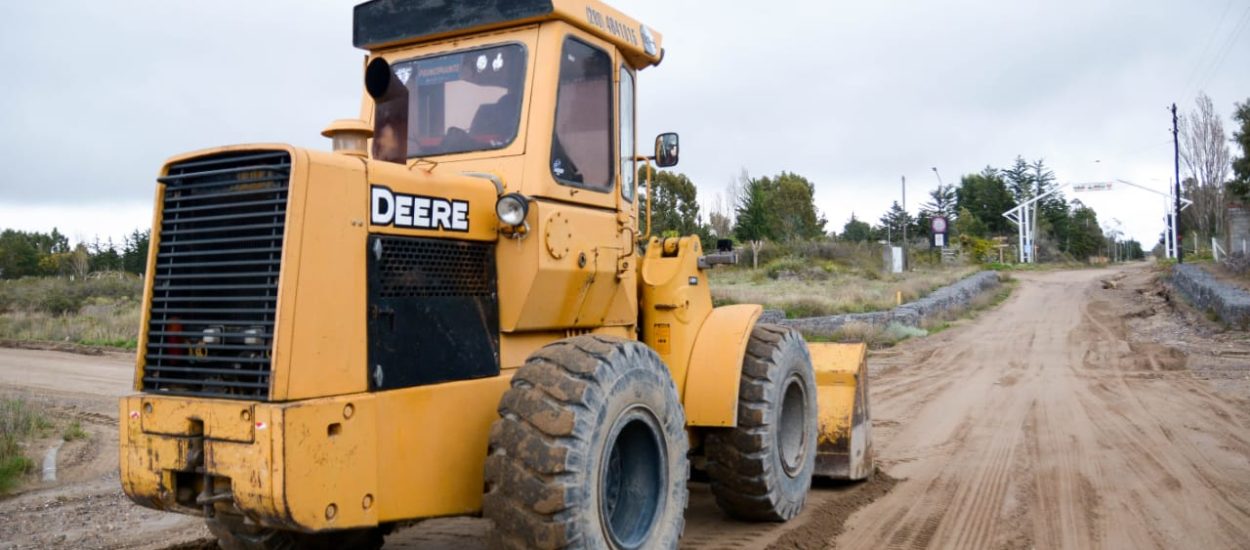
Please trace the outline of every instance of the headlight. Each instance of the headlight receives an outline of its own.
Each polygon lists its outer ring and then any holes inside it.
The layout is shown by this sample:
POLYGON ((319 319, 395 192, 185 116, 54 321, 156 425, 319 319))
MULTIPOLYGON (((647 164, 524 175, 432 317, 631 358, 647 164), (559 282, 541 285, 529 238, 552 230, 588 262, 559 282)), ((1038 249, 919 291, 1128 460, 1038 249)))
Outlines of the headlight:
POLYGON ((505 224, 513 226, 518 226, 524 223, 528 212, 528 202, 525 196, 518 193, 509 193, 499 198, 496 205, 496 212, 499 220, 505 224))

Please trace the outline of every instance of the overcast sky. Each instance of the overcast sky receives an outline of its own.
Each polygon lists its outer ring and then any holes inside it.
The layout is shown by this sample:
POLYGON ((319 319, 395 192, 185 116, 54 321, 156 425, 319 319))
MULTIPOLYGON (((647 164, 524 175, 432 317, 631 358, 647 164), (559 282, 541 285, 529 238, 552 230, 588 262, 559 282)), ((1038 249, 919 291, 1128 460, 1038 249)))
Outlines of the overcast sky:
MULTIPOLYGON (((1211 96, 1231 136, 1233 102, 1250 99, 1250 0, 878 1, 874 2, 637 0, 613 5, 665 34, 666 61, 639 76, 641 141, 668 129, 682 133, 682 170, 699 185, 702 201, 709 204, 744 167, 753 176, 795 171, 816 183, 818 206, 838 230, 852 213, 874 221, 900 196, 900 176, 908 178, 907 208, 914 213, 937 182, 932 166, 948 184, 987 165, 1006 166, 1018 155, 1044 159, 1063 183, 1121 178, 1163 190, 1172 175, 1168 106, 1173 100, 1188 112, 1199 89, 1211 96)), ((0 3, 0 217, 0 227, 47 231, 56 226, 76 241, 119 236, 150 224, 155 174, 164 159, 179 152, 222 144, 269 141, 328 149, 319 133, 329 121, 359 114, 362 52, 351 47, 351 1, 41 1, 0 3)), ((1126 232, 1152 244, 1162 228, 1163 199, 1126 188, 1108 193, 1072 195, 1095 207, 1101 221, 1120 220, 1126 232)))

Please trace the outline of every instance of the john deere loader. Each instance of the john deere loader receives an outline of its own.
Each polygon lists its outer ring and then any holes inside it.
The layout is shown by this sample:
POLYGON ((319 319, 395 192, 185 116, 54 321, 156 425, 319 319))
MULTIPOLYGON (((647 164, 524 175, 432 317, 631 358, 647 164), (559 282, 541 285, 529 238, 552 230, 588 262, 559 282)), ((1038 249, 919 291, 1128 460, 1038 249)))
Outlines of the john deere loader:
POLYGON ((650 237, 649 169, 678 163, 678 137, 663 133, 650 155, 636 150, 637 74, 665 57, 660 33, 595 0, 372 0, 354 9, 354 45, 366 51, 361 116, 329 125, 332 153, 276 144, 227 146, 175 156, 159 171, 134 392, 121 400, 121 481, 126 495, 145 507, 203 517, 223 548, 376 548, 401 521, 477 514, 493 520, 492 542, 504 548, 674 548, 682 534, 691 468, 704 471, 721 509, 745 521, 786 521, 801 511, 813 476, 863 480, 873 472, 863 346, 805 343, 794 330, 759 322, 759 305, 712 306, 706 271, 735 259, 732 251, 705 251, 696 237, 650 237))

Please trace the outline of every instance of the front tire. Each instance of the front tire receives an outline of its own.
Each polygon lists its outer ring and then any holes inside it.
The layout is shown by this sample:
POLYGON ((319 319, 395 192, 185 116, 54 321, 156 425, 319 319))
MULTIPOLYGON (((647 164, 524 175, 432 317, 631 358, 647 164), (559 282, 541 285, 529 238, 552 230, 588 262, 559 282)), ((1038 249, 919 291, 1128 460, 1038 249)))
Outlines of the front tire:
POLYGON ((675 548, 682 532, 687 501, 688 447, 683 410, 668 370, 654 352, 641 343, 591 334, 560 341, 538 350, 515 375, 499 406, 500 419, 491 427, 489 455, 485 467, 487 489, 483 501, 483 514, 494 522, 491 543, 500 548, 585 548, 600 549, 675 548))
POLYGON ((734 518, 756 521, 787 521, 801 511, 811 484, 817 451, 817 390, 810 356, 805 343, 796 331, 773 325, 759 324, 753 330, 742 369, 739 389, 738 420, 736 428, 711 430, 706 437, 705 453, 712 491, 720 508, 734 518))

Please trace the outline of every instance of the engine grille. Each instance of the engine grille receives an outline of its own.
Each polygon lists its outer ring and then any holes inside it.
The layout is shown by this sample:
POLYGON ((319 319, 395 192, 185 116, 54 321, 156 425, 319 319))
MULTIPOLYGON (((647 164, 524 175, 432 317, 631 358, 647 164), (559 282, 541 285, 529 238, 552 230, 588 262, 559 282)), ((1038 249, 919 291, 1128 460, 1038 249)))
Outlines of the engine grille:
POLYGON ((284 152, 244 152, 203 157, 175 164, 160 181, 166 185, 154 275, 154 285, 144 358, 142 384, 145 391, 169 394, 268 400, 277 296, 291 166, 290 156, 284 152))
POLYGON ((489 272, 494 263, 493 247, 479 243, 445 240, 381 237, 376 239, 376 249, 380 251, 379 268, 380 298, 475 297, 492 296, 496 292, 493 275, 489 272))

